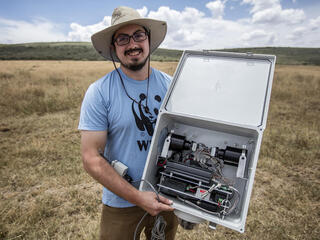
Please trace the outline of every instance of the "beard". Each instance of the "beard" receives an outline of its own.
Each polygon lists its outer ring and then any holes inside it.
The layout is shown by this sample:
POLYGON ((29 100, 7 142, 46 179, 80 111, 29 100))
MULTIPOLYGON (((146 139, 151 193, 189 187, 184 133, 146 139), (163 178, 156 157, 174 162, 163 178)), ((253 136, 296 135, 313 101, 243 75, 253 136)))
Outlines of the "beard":
POLYGON ((123 67, 124 67, 132 71, 138 71, 142 69, 145 65, 148 59, 148 56, 146 59, 139 63, 137 62, 126 64, 122 62, 119 60, 123 67))
MULTIPOLYGON (((138 71, 142 69, 145 65, 149 57, 146 57, 143 61, 139 63, 138 60, 139 59, 133 59, 133 63, 127 63, 129 64, 124 63, 118 58, 122 66, 132 71, 138 71)), ((129 50, 124 53, 127 54, 131 51, 133 50, 129 50)), ((135 48, 134 50, 136 50, 135 48)), ((141 50, 142 52, 142 49, 141 50)))

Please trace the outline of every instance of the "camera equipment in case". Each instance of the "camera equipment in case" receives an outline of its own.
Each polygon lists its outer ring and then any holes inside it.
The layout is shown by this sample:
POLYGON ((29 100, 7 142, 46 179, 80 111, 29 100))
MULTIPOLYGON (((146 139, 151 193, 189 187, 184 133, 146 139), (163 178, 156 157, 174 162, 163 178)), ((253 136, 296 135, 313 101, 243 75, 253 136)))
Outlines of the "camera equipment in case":
MULTIPOLYGON (((173 206, 182 226, 190 230, 194 225, 204 221, 210 221, 209 227, 215 229, 216 225, 222 225, 240 232, 244 232, 246 220, 255 174, 263 133, 266 123, 275 64, 275 56, 240 53, 233 53, 206 51, 185 51, 181 58, 169 89, 160 110, 143 175, 143 179, 152 183, 162 195, 173 201, 173 206)), ((140 190, 149 191, 150 187, 142 181, 140 185, 140 190)))

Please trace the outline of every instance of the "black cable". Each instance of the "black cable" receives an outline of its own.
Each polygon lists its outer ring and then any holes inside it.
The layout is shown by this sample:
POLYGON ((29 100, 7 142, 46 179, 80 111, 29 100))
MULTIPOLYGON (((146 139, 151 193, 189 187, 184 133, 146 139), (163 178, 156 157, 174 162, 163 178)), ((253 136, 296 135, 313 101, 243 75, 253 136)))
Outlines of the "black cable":
MULTIPOLYGON (((150 54, 151 56, 150 49, 150 41, 151 43, 150 36, 150 30, 148 33, 149 47, 149 51, 147 59, 148 59, 148 74, 147 85, 146 102, 146 106, 136 100, 129 95, 126 88, 125 87, 122 77, 117 67, 116 67, 114 59, 112 53, 112 47, 110 46, 110 54, 113 64, 113 65, 119 76, 123 87, 125 92, 129 99, 130 99, 139 105, 141 105, 145 110, 148 114, 150 112, 148 106, 148 99, 150 71, 150 60, 151 62, 150 54)), ((157 216, 156 219, 155 224, 152 230, 152 240, 163 240, 165 239, 165 235, 164 231, 166 226, 166 223, 162 216, 157 216)), ((159 201, 160 203, 160 198, 158 193, 152 184, 148 181, 143 179, 136 181, 132 181, 132 179, 130 179, 131 184, 136 183, 143 182, 147 183, 156 194, 158 202, 159 201)), ((136 227, 134 234, 134 240, 136 240, 136 236, 138 229, 140 225, 148 214, 148 212, 146 212, 140 220, 136 227)))
POLYGON ((196 204, 193 203, 178 196, 177 195, 177 199, 178 199, 184 203, 185 203, 201 210, 207 213, 209 213, 215 215, 220 215, 220 213, 218 212, 214 212, 201 207, 196 204))
POLYGON ((119 76, 121 81, 121 83, 123 87, 125 92, 129 99, 130 99, 139 105, 140 105, 145 109, 146 113, 150 113, 148 105, 148 94, 149 90, 150 66, 150 60, 151 62, 150 55, 150 36, 149 39, 149 51, 147 59, 148 59, 148 73, 147 84, 146 101, 146 106, 145 106, 140 102, 139 102, 135 99, 131 97, 128 93, 126 88, 125 87, 123 79, 117 67, 116 67, 112 52, 112 48, 110 45, 110 54, 113 64, 113 65, 119 76))
POLYGON ((150 51, 151 35, 151 30, 149 30, 148 32, 147 30, 148 36, 149 47, 148 58, 147 56, 148 60, 148 74, 147 89, 146 104, 146 112, 149 113, 148 102, 148 96, 149 84, 150 68, 151 56, 150 58, 151 54, 150 51))

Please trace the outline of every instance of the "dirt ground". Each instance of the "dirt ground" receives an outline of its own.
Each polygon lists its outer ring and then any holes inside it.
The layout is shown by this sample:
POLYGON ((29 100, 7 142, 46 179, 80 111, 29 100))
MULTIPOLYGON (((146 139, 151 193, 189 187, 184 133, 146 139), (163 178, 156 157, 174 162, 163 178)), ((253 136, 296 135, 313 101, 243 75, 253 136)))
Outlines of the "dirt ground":
MULTIPOLYGON (((79 134, 77 127, 81 102, 88 85, 114 68, 109 62, 79 61, 0 61, 0 233, 0 239, 97 239, 99 226, 101 203, 101 186, 86 174, 82 166, 79 150, 79 134)), ((220 226, 215 231, 209 230, 205 223, 199 225, 196 230, 188 231, 179 227, 176 239, 262 239, 266 240, 283 239, 319 239, 320 233, 320 168, 319 164, 320 154, 320 67, 310 66, 287 66, 277 65, 274 80, 267 127, 264 134, 246 225, 246 230, 244 235, 220 226)), ((153 66, 172 75, 178 63, 152 62, 153 66)))

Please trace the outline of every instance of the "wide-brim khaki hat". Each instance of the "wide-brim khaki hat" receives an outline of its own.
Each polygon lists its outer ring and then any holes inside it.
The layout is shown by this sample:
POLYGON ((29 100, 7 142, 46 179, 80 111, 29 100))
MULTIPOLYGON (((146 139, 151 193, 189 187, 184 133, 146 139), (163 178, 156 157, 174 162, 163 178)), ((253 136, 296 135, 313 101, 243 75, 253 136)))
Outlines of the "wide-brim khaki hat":
POLYGON ((112 60, 112 56, 115 61, 119 62, 119 60, 115 53, 111 53, 110 47, 112 43, 112 36, 117 30, 123 26, 131 24, 136 24, 145 27, 150 33, 150 54, 161 44, 164 39, 166 35, 167 29, 167 25, 165 21, 158 20, 147 18, 142 18, 138 12, 134 9, 127 7, 122 6, 115 9, 112 15, 111 26, 92 35, 91 37, 92 43, 97 52, 108 60, 112 60))

